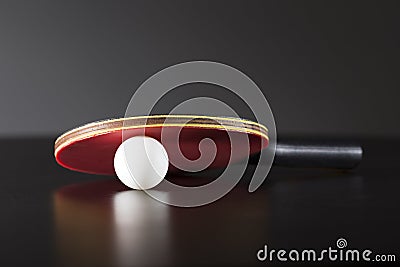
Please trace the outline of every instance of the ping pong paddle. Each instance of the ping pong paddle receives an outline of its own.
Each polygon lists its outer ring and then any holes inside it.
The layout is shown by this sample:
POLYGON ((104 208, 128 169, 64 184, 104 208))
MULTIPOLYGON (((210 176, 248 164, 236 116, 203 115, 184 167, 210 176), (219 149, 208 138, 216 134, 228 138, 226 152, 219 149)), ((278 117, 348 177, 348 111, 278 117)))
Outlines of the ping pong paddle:
MULTIPOLYGON (((64 133, 56 139, 54 154, 57 162, 62 166, 71 170, 94 174, 115 175, 113 161, 115 152, 121 143, 128 138, 140 135, 151 137, 159 141, 164 145, 170 159, 174 159, 181 153, 188 159, 194 161, 200 157, 199 144, 205 138, 212 139, 216 149, 215 158, 207 168, 226 167, 228 163, 235 162, 256 154, 267 147, 269 143, 267 127, 249 120, 233 118, 191 115, 152 115, 145 116, 104 120, 87 124, 64 133), (244 137, 248 139, 248 143, 232 142, 232 138, 239 140, 244 137), (179 146, 176 146, 174 137, 179 135, 179 146)), ((361 147, 352 145, 291 142, 277 144, 274 164, 292 167, 323 167, 345 169, 353 168, 360 162, 362 155, 361 147)), ((175 167, 171 165, 169 171, 177 171, 175 167)), ((212 148, 206 145, 205 151, 212 148)))

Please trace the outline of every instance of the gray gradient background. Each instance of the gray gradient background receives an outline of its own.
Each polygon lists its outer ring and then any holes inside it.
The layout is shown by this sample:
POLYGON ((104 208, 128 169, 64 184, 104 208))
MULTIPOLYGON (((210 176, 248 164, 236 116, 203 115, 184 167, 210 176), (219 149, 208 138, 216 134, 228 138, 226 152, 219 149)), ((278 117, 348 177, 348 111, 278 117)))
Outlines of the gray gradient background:
POLYGON ((122 116, 134 90, 152 74, 170 65, 191 60, 210 60, 225 63, 245 72, 262 88, 271 104, 276 119, 278 134, 377 136, 397 137, 400 133, 399 76, 400 48, 399 35, 399 9, 394 1, 360 2, 338 1, 260 1, 226 2, 206 1, 189 2, 161 1, 0 1, 0 136, 55 136, 68 129, 93 120, 122 116))

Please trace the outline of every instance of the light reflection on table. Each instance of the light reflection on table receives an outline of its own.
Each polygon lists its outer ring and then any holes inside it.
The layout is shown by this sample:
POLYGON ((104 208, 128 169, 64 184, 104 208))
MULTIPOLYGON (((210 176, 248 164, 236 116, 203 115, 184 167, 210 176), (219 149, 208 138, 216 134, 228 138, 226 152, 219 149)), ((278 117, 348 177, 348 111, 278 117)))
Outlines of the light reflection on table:
MULTIPOLYGON (((116 179, 74 184, 60 188, 54 194, 55 235, 58 254, 57 262, 59 266, 163 266, 210 265, 222 265, 231 264, 252 266, 260 264, 255 257, 257 250, 267 244, 278 247, 301 247, 304 243, 325 246, 350 226, 347 222, 341 225, 331 211, 337 209, 355 220, 351 225, 357 230, 358 221, 365 221, 366 211, 349 207, 348 203, 357 206, 365 194, 365 185, 363 177, 349 173, 304 172, 297 172, 294 176, 281 172, 278 178, 268 180, 267 184, 252 194, 247 193, 248 181, 239 184, 223 198, 209 205, 196 208, 179 208, 166 205, 155 200, 142 191, 129 190, 116 179), (332 228, 336 228, 334 237, 321 241, 314 232, 323 233, 332 228), (305 203, 299 206, 298 202, 305 203)), ((347 235, 353 242, 365 241, 357 236, 347 235)), ((184 183, 195 177, 179 177, 180 182, 184 183)))
POLYGON ((58 264, 68 266, 108 266, 112 265, 123 266, 130 266, 134 263, 139 266, 148 265, 149 261, 149 252, 157 257, 157 261, 166 261, 169 254, 168 250, 169 232, 169 207, 150 198, 145 192, 128 190, 116 179, 71 185, 64 187, 56 191, 54 195, 54 201, 57 245, 59 254, 58 264))

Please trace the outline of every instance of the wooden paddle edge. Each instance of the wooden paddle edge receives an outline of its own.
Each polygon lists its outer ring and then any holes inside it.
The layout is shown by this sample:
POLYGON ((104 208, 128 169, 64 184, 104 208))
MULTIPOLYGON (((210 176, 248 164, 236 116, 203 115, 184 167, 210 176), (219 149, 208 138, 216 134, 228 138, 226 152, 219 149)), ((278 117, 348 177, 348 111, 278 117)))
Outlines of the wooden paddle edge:
POLYGON ((268 140, 268 131, 266 127, 258 123, 248 120, 235 118, 206 116, 188 115, 154 115, 150 116, 145 116, 125 118, 103 120, 90 123, 84 125, 73 129, 61 135, 56 139, 54 147, 54 153, 57 159, 57 153, 64 147, 75 142, 96 136, 118 131, 138 128, 159 127, 191 127, 198 128, 227 130, 241 132, 258 135, 268 140))

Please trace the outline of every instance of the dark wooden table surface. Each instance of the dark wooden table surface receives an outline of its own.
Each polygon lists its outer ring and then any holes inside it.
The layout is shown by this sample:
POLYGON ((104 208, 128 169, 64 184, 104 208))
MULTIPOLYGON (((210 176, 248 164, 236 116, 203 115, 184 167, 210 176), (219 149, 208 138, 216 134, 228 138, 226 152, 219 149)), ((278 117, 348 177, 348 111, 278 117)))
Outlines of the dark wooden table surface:
MULTIPOLYGON (((265 245, 272 249, 320 249, 336 246, 337 238, 346 238, 349 248, 370 249, 376 254, 396 254, 397 264, 400 259, 400 216, 399 212, 400 190, 400 140, 362 140, 365 153, 364 160, 356 170, 349 172, 289 169, 274 167, 263 186, 253 194, 247 192, 248 182, 245 178, 234 190, 217 202, 199 208, 179 208, 164 205, 152 199, 142 192, 128 190, 114 177, 98 176, 73 172, 58 166, 53 157, 53 138, 0 139, 1 154, 0 205, 1 209, 0 232, 0 266, 199 266, 217 265, 244 266, 270 266, 275 264, 284 265, 288 263, 257 261, 256 253, 265 245)), ((334 263, 325 260, 326 265, 334 263)))

